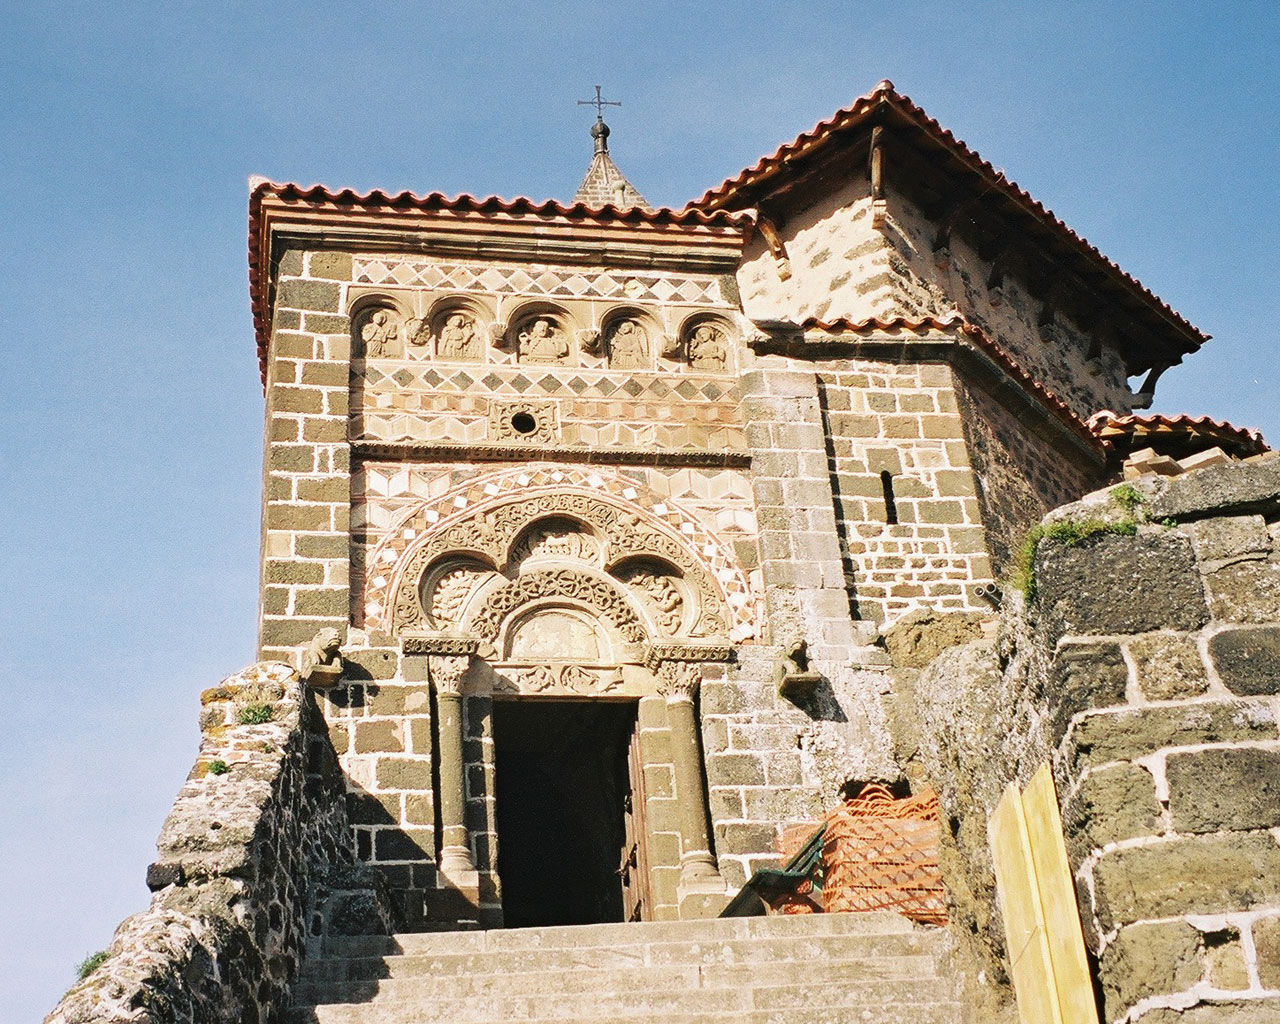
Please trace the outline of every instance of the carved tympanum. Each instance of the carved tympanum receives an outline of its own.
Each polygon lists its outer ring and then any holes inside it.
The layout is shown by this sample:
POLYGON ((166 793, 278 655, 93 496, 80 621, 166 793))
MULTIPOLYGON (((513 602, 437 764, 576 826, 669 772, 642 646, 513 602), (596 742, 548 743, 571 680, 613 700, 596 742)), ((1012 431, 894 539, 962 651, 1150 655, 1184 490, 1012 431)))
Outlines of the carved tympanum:
POLYGON ((628 566, 667 565, 675 569, 657 571, 680 582, 643 581, 634 590, 655 609, 654 617, 663 632, 674 633, 673 623, 689 637, 717 637, 726 634, 725 602, 707 566, 678 538, 635 512, 580 492, 558 491, 521 496, 496 507, 484 508, 433 533, 412 549, 398 575, 391 611, 391 627, 394 631, 431 622, 426 603, 431 591, 421 589, 430 568, 449 555, 479 558, 505 572, 538 552, 557 544, 560 560, 583 561, 609 569, 622 563, 621 578, 628 566), (526 544, 523 535, 533 524, 550 519, 590 525, 574 539, 541 537, 526 544), (678 616, 669 587, 675 587, 682 603, 678 616), (604 550, 588 552, 586 545, 599 543, 604 550))
POLYGON ((597 563, 600 557, 599 546, 595 539, 578 524, 569 520, 556 518, 538 522, 527 530, 513 548, 510 557, 511 564, 518 564, 531 559, 547 559, 570 560, 597 563))
POLYGON ((461 610, 466 599, 483 579, 492 574, 490 570, 471 563, 465 563, 450 567, 430 578, 423 596, 423 602, 432 625, 438 629, 447 629, 457 624, 461 610))
POLYGON ((489 641, 496 640, 503 623, 511 613, 526 605, 558 598, 574 601, 594 610, 610 623, 626 643, 642 643, 646 638, 643 625, 635 612, 613 586, 596 576, 571 569, 536 570, 523 574, 488 594, 469 624, 470 631, 489 641))
POLYGON ((591 695, 607 693, 619 687, 623 681, 622 673, 615 667, 596 667, 567 663, 563 664, 542 664, 525 667, 504 667, 501 671, 510 686, 499 685, 497 689, 529 694, 557 692, 591 695))

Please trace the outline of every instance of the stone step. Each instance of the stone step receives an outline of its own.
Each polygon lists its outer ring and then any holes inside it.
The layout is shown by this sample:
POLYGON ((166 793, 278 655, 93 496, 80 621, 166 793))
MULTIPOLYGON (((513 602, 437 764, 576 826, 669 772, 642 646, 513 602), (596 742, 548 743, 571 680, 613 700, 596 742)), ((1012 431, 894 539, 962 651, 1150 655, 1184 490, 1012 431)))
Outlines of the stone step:
POLYGON ((690 936, 707 941, 766 936, 807 935, 904 934, 916 930, 910 920, 887 911, 850 914, 781 915, 660 922, 645 922, 452 932, 416 932, 385 936, 335 937, 326 941, 326 956, 377 956, 404 953, 452 953, 502 949, 507 950, 687 940, 690 936))
POLYGON ((946 948, 945 934, 934 929, 887 935, 794 935, 782 937, 756 937, 724 941, 657 942, 649 944, 580 945, 548 948, 436 954, 410 954, 379 957, 329 957, 311 961, 304 966, 304 979, 361 980, 423 976, 447 976, 488 975, 571 970, 611 970, 665 966, 698 966, 789 962, 820 963, 837 960, 936 955, 946 948))
POLYGON ((310 1010, 319 1024, 421 1024, 426 1016, 453 1024, 478 1024, 485 1021, 519 1021, 584 1017, 671 1016, 702 1014, 741 1014, 763 1011, 792 1011, 792 1017, 813 1007, 858 1010, 874 1007, 901 1007, 945 1004, 949 996, 940 983, 903 985, 884 981, 826 986, 798 985, 735 989, 668 989, 652 988, 618 989, 578 993, 558 993, 422 1000, 411 998, 375 998, 366 1002, 315 1005, 310 1010))
MULTIPOLYGON (((696 1011, 692 1013, 671 1013, 657 1012, 610 1015, 592 1013, 577 1017, 555 1015, 547 1017, 521 1019, 519 1024, 962 1024, 961 1005, 953 1001, 875 1004, 866 1003, 848 1006, 825 1005, 806 1008, 801 1016, 794 1008, 768 1011, 696 1011)), ((384 1015, 382 1009, 367 1006, 302 1008, 289 1011, 284 1024, 399 1024, 406 1020, 419 1024, 447 1024, 451 1019, 430 1006, 421 1007, 408 1017, 384 1015)), ((511 1018, 494 1017, 470 1020, 466 1024, 510 1024, 511 1018)))
POLYGON ((787 961, 756 964, 664 966, 616 969, 575 969, 477 975, 402 977, 348 980, 320 970, 309 976, 324 980, 304 981, 294 991, 295 1004, 382 1002, 391 999, 433 1000, 438 998, 507 996, 534 993, 579 993, 621 988, 743 989, 758 986, 782 986, 803 981, 819 969, 824 982, 846 984, 885 982, 929 983, 936 980, 934 958, 924 955, 824 960, 817 969, 812 961, 787 961))

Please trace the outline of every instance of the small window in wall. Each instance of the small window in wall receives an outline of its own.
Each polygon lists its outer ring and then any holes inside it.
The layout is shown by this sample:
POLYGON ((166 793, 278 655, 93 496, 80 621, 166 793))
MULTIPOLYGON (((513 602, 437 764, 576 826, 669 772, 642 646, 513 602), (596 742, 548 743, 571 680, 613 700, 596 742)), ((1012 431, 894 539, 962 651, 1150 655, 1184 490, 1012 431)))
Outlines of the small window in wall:
POLYGON ((885 509, 886 522, 891 525, 898 524, 898 515, 894 490, 892 473, 886 469, 880 472, 885 509))

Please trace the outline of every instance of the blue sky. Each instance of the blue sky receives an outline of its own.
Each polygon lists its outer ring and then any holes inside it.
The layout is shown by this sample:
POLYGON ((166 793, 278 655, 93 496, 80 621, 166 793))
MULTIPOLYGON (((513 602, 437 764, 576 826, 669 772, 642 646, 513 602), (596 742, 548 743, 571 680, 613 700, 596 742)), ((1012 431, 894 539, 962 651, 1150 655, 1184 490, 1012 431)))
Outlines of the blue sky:
POLYGON ((82 955, 106 945, 119 919, 147 904, 143 876, 161 821, 195 754, 198 692, 253 658, 262 412, 247 294, 245 247, 248 175, 352 187, 570 198, 589 160, 591 111, 574 105, 598 82, 625 107, 610 112, 612 154, 649 201, 680 206, 887 78, 1216 340, 1161 381, 1156 408, 1221 416, 1280 437, 1276 385, 1280 142, 1276 77, 1280 8, 1271 3, 742 3, 312 4, 17 4, 9 0, 0 34, 0 296, 8 313, 0 485, 6 576, 0 599, 8 720, 0 750, 0 1023, 38 1020, 53 1004, 82 955))

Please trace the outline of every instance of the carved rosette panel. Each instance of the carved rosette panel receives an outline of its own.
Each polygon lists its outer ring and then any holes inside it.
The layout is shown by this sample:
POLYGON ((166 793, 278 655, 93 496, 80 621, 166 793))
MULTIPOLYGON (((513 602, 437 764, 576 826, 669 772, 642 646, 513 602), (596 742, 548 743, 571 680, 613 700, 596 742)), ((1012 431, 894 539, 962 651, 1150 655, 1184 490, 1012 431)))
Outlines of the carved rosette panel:
POLYGON ((491 592, 468 624, 469 631, 483 640, 496 641, 502 625, 511 614, 524 606, 549 599, 561 598, 579 602, 594 610, 611 623, 625 642, 639 644, 647 639, 643 623, 619 592, 607 582, 590 574, 570 569, 554 569, 528 572, 491 592))
POLYGON ((548 444, 557 442, 560 436, 556 403, 550 401, 517 400, 513 401, 490 401, 487 438, 492 442, 513 442, 548 444))
MULTIPOLYGON (((495 497, 416 535, 398 560, 390 588, 389 625, 392 632, 432 625, 436 616, 423 605, 433 597, 421 586, 433 567, 446 558, 483 563, 472 568, 507 572, 537 551, 552 551, 562 560, 580 561, 611 571, 616 566, 648 559, 675 567, 680 582, 642 579, 634 588, 660 635, 712 638, 726 636, 728 612, 724 592, 700 555, 712 544, 689 519, 681 529, 687 540, 665 523, 659 523, 638 509, 591 493, 562 489, 495 497), (538 521, 546 519, 560 521, 536 539, 538 521), (581 531, 565 530, 566 523, 581 525, 581 531)), ((721 558, 719 574, 733 583, 741 579, 740 570, 726 568, 721 558)), ((440 614, 446 618, 456 596, 448 593, 440 614)), ((738 592, 745 594, 745 585, 737 583, 738 592)))

